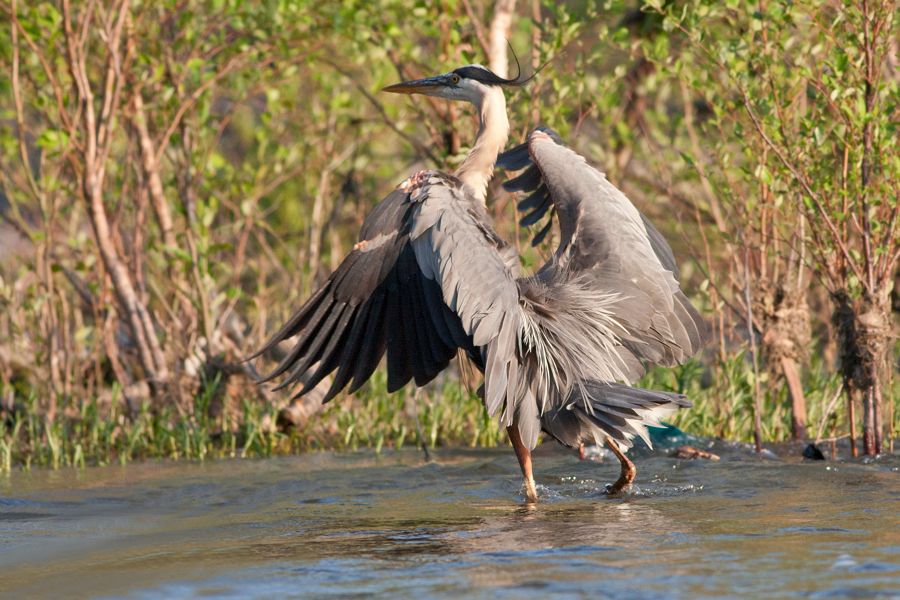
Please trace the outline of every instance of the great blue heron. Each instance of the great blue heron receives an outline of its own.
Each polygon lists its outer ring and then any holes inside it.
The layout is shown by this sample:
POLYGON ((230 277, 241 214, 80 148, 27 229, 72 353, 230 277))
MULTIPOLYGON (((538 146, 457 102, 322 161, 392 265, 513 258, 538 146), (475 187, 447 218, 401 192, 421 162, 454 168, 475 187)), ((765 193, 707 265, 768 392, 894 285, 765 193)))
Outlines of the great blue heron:
POLYGON ((430 96, 473 103, 480 119, 474 146, 453 175, 430 169, 413 174, 378 204, 365 221, 356 244, 334 273, 264 346, 260 354, 297 335, 291 351, 264 380, 286 375, 278 389, 303 381, 302 396, 336 370, 326 401, 348 386, 351 393, 366 382, 387 352, 388 392, 396 391, 412 379, 421 387, 433 379, 461 349, 484 374, 483 401, 489 415, 499 414, 518 457, 529 502, 537 501, 530 454, 542 430, 566 446, 576 447, 586 442, 606 443, 621 463, 621 475, 608 491, 616 494, 630 485, 637 471, 619 446, 629 447, 636 435, 649 443, 646 427, 679 407, 689 406, 683 395, 630 387, 650 364, 677 365, 698 351, 707 332, 703 321, 679 288, 676 260, 664 238, 618 189, 549 130, 535 129, 524 144, 501 155, 509 130, 503 87, 522 84, 522 78, 503 79, 481 65, 468 65, 442 75, 391 85, 383 91, 430 96), (496 164, 511 170, 528 169, 505 185, 511 190, 534 191, 519 207, 533 211, 522 220, 533 224, 546 214, 548 222, 536 241, 541 241, 555 215, 562 235, 554 254, 534 275, 521 276, 516 250, 496 233, 485 207, 486 190, 496 164))

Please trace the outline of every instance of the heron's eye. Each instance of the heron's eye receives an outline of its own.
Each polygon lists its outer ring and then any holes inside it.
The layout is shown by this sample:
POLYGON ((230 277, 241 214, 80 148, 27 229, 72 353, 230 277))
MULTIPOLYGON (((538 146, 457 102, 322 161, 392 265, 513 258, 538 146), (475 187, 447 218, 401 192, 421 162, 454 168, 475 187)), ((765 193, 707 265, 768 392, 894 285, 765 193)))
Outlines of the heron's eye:
POLYGON ((455 74, 453 74, 451 78, 451 81, 453 85, 457 85, 460 81, 460 79, 459 75, 455 74))

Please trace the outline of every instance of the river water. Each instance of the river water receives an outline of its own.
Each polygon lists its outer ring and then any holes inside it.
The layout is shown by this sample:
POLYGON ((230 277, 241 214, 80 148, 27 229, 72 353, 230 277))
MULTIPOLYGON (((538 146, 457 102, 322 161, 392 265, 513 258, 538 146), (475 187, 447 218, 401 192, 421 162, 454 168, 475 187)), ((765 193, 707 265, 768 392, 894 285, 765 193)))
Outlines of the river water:
POLYGON ((428 464, 415 449, 387 453, 319 454, 257 461, 239 460, 194 464, 150 463, 79 470, 17 472, 0 479, 0 597, 339 597, 376 594, 409 597, 573 598, 590 597, 667 598, 724 597, 900 598, 900 455, 874 461, 814 462, 791 457, 757 457, 743 447, 718 445, 721 461, 682 461, 661 453, 639 456, 637 488, 623 497, 609 498, 601 490, 618 475, 615 463, 583 461, 549 444, 538 448, 535 458, 541 504, 524 506, 517 465, 512 450, 439 450, 428 464))

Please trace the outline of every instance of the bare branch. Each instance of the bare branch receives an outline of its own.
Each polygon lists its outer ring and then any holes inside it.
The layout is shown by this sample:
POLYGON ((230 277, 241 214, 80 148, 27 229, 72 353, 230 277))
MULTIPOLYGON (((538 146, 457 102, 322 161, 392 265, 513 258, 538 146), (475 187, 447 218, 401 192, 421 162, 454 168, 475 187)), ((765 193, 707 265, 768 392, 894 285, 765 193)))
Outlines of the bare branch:
MULTIPOLYGON (((98 127, 94 104, 94 98, 87 72, 86 59, 86 40, 76 40, 72 26, 69 0, 63 0, 64 31, 67 47, 68 67, 76 83, 80 102, 83 108, 81 114, 83 121, 81 128, 85 137, 83 153, 84 170, 81 176, 83 192, 98 249, 124 312, 124 316, 131 328, 146 376, 156 384, 164 383, 168 378, 168 370, 152 322, 146 308, 137 296, 130 274, 119 256, 114 240, 115 235, 111 227, 104 203, 103 186, 103 165, 99 162, 105 155, 108 149, 98 147, 98 127)), ((116 82, 110 83, 110 79, 117 77, 113 56, 119 53, 122 27, 127 16, 128 0, 122 0, 118 8, 119 20, 113 36, 107 40, 108 62, 106 78, 106 89, 112 92, 104 99, 101 117, 104 128, 114 117, 113 110, 116 105, 112 97, 119 86, 116 82)), ((84 32, 89 28, 89 22, 83 22, 84 32)), ((89 10, 85 21, 90 21, 92 17, 89 10)))
POLYGON ((12 15, 13 25, 11 29, 12 41, 12 69, 11 80, 16 117, 17 135, 20 155, 29 187, 34 197, 39 200, 42 196, 41 192, 34 177, 34 171, 29 158, 26 140, 26 127, 19 72, 20 64, 20 49, 18 36, 19 28, 17 17, 17 5, 16 0, 12 0, 12 15))
POLYGON ((463 5, 466 12, 473 27, 476 36, 486 57, 491 55, 490 50, 491 46, 485 34, 484 28, 481 22, 481 18, 473 11, 470 0, 462 0, 463 5))
POLYGON ((366 98, 378 112, 385 124, 413 147, 420 155, 428 158, 434 164, 440 164, 440 162, 434 154, 418 140, 402 131, 390 118, 387 114, 383 106, 365 87, 359 80, 350 73, 330 60, 324 59, 322 61, 329 65, 341 74, 352 81, 354 85, 366 98))
POLYGON ((147 181, 154 211, 161 230, 164 244, 170 248, 177 248, 177 242, 174 232, 172 216, 164 193, 162 181, 159 172, 159 165, 154 147, 147 128, 146 117, 141 90, 139 86, 134 91, 133 102, 134 110, 132 118, 132 122, 138 134, 143 168, 147 181))
MULTIPOLYGON (((187 111, 194 106, 207 90, 239 66, 242 60, 251 53, 247 51, 231 57, 221 69, 191 93, 187 99, 180 105, 168 127, 156 142, 156 154, 154 159, 158 164, 166 150, 171 137, 179 126, 187 111)), ((259 65, 260 69, 266 65, 259 65)))
POLYGON ((826 225, 831 234, 832 240, 837 246, 847 262, 861 281, 863 280, 863 275, 858 265, 854 262, 845 241, 827 211, 819 195, 811 186, 805 177, 791 161, 787 159, 783 151, 767 134, 753 108, 746 91, 742 86, 737 85, 742 98, 743 105, 757 132, 767 145, 775 154, 784 167, 789 171, 815 205, 820 217, 826 225))

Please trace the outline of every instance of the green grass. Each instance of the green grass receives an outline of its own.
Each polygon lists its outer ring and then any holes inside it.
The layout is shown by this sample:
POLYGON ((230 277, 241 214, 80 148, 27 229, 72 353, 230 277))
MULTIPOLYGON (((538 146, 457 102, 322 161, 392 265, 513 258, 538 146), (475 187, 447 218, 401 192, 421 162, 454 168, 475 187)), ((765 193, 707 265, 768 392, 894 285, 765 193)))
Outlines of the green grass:
MULTIPOLYGON (((677 368, 652 370, 639 384, 643 387, 682 392, 694 403, 692 409, 679 411, 672 418, 672 423, 694 435, 748 441, 753 438, 754 374, 745 353, 739 353, 709 368, 694 360, 677 368)), ((791 432, 790 399, 785 386, 779 381, 771 381, 769 374, 764 372, 760 374, 762 436, 764 440, 777 441, 788 439, 791 432)), ((822 413, 839 388, 840 380, 837 375, 830 375, 813 365, 804 382, 807 404, 809 435, 815 436, 822 413)))
MULTIPOLYGON (((384 371, 378 371, 367 385, 353 397, 340 397, 302 429, 287 435, 276 430, 277 407, 246 399, 226 404, 220 415, 211 418, 209 409, 215 382, 194 399, 192 407, 151 409, 148 403, 134 416, 126 415, 119 397, 102 406, 95 400, 79 406, 65 406, 51 422, 43 415, 34 396, 20 400, 20 409, 0 423, 0 472, 39 467, 59 468, 120 463, 149 459, 204 460, 241 457, 256 458, 326 449, 399 448, 410 445, 491 447, 505 442, 505 434, 494 419, 487 416, 477 396, 453 379, 420 391, 415 402, 410 388, 388 395, 384 371)), ((753 374, 744 355, 739 354, 711 368, 694 360, 676 369, 654 369, 640 382, 640 386, 686 393, 695 405, 672 416, 673 424, 694 435, 749 441, 752 437, 753 374)), ((790 408, 785 388, 761 376, 763 438, 768 441, 784 440, 790 436, 790 408)), ((839 388, 839 377, 827 373, 819 360, 805 371, 810 437, 816 437, 827 406, 839 388)), ((834 425, 838 434, 846 431, 843 399, 835 405, 834 425)), ((832 422, 827 421, 824 434, 829 435, 832 422)))
POLYGON ((79 407, 65 406, 52 421, 43 416, 34 395, 24 399, 15 413, 0 422, 0 472, 8 472, 16 468, 50 467, 55 469, 72 466, 103 465, 150 459, 195 460, 242 457, 257 458, 296 453, 319 449, 396 448, 424 443, 432 447, 444 445, 494 446, 506 439, 495 420, 485 415, 477 397, 455 382, 449 382, 429 393, 420 392, 415 403, 410 389, 387 395, 384 372, 377 372, 371 381, 356 396, 337 399, 302 430, 288 434, 275 430, 278 407, 246 399, 225 408, 218 417, 209 417, 211 391, 195 397, 193 406, 177 411, 173 406, 154 410, 146 403, 136 416, 128 416, 123 409, 123 403, 117 399, 102 408, 95 399, 79 407))

